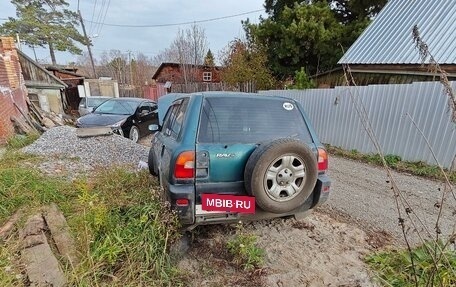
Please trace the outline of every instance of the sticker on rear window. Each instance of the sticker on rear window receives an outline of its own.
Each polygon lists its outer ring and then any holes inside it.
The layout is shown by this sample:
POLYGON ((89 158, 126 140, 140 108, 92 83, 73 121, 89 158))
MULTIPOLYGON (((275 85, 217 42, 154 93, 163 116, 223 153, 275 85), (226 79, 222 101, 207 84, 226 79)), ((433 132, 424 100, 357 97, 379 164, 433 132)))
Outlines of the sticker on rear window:
POLYGON ((294 105, 292 103, 286 102, 283 104, 283 108, 286 110, 290 111, 294 109, 294 105))

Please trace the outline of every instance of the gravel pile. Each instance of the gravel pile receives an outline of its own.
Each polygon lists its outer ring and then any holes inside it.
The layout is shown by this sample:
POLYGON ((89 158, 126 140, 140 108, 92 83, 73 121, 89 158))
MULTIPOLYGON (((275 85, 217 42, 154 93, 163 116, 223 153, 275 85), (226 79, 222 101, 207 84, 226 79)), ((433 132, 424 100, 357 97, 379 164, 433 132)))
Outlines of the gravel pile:
POLYGON ((61 126, 50 129, 46 132, 36 141, 27 147, 23 148, 23 152, 33 154, 44 156, 51 156, 69 160, 73 162, 78 162, 87 168, 87 165, 93 167, 102 167, 114 165, 127 165, 136 167, 141 160, 147 162, 149 148, 135 143, 130 140, 118 135, 100 136, 96 137, 82 138, 77 137, 76 132, 76 128, 65 126, 61 126))

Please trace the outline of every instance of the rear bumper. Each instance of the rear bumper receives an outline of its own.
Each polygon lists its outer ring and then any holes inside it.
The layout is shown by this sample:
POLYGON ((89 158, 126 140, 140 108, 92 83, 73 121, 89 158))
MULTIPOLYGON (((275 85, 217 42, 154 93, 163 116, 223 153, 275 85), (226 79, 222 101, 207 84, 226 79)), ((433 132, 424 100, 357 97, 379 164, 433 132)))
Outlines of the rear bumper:
POLYGON ((182 225, 190 225, 195 223, 195 205, 194 188, 193 184, 184 184, 180 185, 168 185, 168 199, 171 204, 171 208, 176 211, 182 225), (189 204, 186 206, 179 206, 175 203, 177 199, 187 199, 189 204))
POLYGON ((257 209, 255 214, 223 213, 208 213, 201 210, 200 205, 196 205, 194 186, 191 184, 173 185, 169 185, 168 190, 168 194, 171 206, 176 212, 183 226, 194 225, 200 225, 235 222, 241 220, 258 220, 282 217, 304 212, 317 207, 321 205, 327 201, 329 197, 331 183, 330 178, 325 174, 323 174, 318 176, 317 182, 313 192, 302 206, 292 211, 281 214, 277 214, 264 211, 258 208, 257 209), (176 199, 188 199, 189 204, 186 206, 180 206, 176 205, 176 199))
POLYGON ((326 202, 329 198, 329 195, 331 191, 331 182, 329 177, 325 174, 321 174, 320 176, 319 174, 317 181, 313 194, 313 205, 310 207, 313 208, 320 206, 326 202))

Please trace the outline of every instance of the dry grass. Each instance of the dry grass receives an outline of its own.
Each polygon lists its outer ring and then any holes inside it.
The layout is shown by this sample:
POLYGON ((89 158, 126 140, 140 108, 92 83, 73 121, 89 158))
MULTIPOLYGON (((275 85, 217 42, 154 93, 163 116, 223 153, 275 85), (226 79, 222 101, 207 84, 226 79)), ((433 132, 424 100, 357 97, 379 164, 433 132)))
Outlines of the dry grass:
MULTIPOLYGON (((56 203, 64 213, 76 240, 81 262, 78 266, 66 266, 66 271, 70 286, 97 286, 101 285, 124 286, 184 286, 184 279, 169 255, 169 246, 179 237, 177 217, 159 200, 157 182, 146 171, 138 172, 131 172, 118 167, 97 172, 90 178, 80 178, 72 182, 57 178, 45 176, 35 169, 26 167, 28 162, 41 159, 24 155, 12 149, 7 151, 0 165, 0 226, 18 209, 26 210, 24 217, 34 209, 52 202, 56 203)), ((0 245, 0 286, 17 286, 22 282, 22 278, 16 278, 17 273, 10 270, 18 270, 20 266, 15 259, 19 251, 13 245, 18 242, 16 233, 8 239, 10 244, 0 245)))

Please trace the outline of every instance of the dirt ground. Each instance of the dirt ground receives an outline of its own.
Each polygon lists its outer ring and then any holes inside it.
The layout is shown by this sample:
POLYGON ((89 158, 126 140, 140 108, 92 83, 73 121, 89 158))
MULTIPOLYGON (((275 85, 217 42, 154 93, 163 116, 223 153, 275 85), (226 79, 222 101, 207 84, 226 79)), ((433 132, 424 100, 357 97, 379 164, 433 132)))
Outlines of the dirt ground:
POLYGON ((233 227, 212 226, 200 227, 188 253, 181 261, 179 266, 188 272, 191 278, 194 286, 338 286, 352 287, 361 286, 378 286, 370 278, 369 272, 363 260, 366 255, 382 245, 386 242, 383 234, 367 234, 355 226, 337 221, 330 216, 319 212, 315 212, 305 219, 299 220, 292 218, 246 223, 244 231, 257 235, 259 246, 265 250, 266 256, 264 268, 250 273, 241 271, 229 263, 229 258, 221 251, 223 247, 219 245, 234 233, 233 227))
MULTIPOLYGON (((385 172, 382 168, 338 157, 330 157, 329 174, 333 182, 330 200, 308 217, 299 221, 292 219, 278 219, 271 221, 262 221, 245 225, 245 230, 257 235, 260 246, 266 250, 266 260, 264 268, 259 274, 246 274, 242 275, 250 285, 239 279, 240 275, 234 271, 229 272, 230 268, 220 268, 211 260, 216 253, 210 245, 206 246, 203 240, 219 241, 233 233, 226 229, 209 229, 204 240, 200 239, 196 242, 183 262, 193 277, 194 286, 368 286, 378 286, 371 278, 376 277, 369 272, 363 260, 368 253, 387 248, 403 248, 405 244, 402 232, 398 225, 398 214, 395 203, 385 172), (214 275, 209 277, 204 275, 208 268, 208 264, 217 271, 211 271, 214 275), (207 251, 211 256, 200 258, 207 251)), ((431 238, 436 235, 434 229, 439 210, 434 205, 441 199, 443 188, 442 183, 402 173, 392 172, 396 182, 411 209, 421 220, 405 217, 407 239, 413 244, 419 244, 418 231, 424 238, 431 238), (418 228, 413 228, 412 219, 418 228)), ((443 236, 451 234, 455 227, 456 201, 448 195, 439 225, 443 236)))
MULTIPOLYGON (((353 223, 360 227, 364 230, 370 232, 391 234, 397 246, 404 246, 405 242, 403 234, 398 222, 398 213, 395 198, 385 171, 379 167, 373 166, 355 161, 333 156, 329 163, 329 175, 332 181, 332 192, 330 200, 320 209, 335 218, 353 223)), ((393 172, 391 172, 404 200, 408 204, 401 207, 406 229, 407 237, 410 243, 414 245, 421 243, 420 236, 427 239, 431 239, 436 236, 435 226, 439 213, 436 203, 440 204, 444 188, 443 183, 403 173, 393 172), (404 211, 407 205, 411 212, 409 218, 404 211)), ((450 236, 455 231, 456 201, 449 192, 444 203, 439 225, 441 232, 440 238, 450 236)))
MULTIPOLYGON (((220 245, 206 242, 220 242, 233 234, 233 230, 227 227, 203 227, 204 238, 199 234, 188 254, 181 262, 181 267, 186 268, 193 279, 193 286, 337 286, 341 287, 366 286, 377 286, 373 279, 375 275, 369 272, 363 260, 368 253, 389 248, 403 248, 405 243, 402 232, 398 225, 398 215, 394 199, 384 169, 366 164, 338 157, 330 157, 329 174, 333 182, 331 196, 328 202, 319 208, 306 218, 298 221, 294 219, 279 219, 246 224, 245 230, 258 236, 259 245, 266 251, 266 260, 264 268, 253 273, 241 273, 226 262, 222 265, 223 254, 217 254, 220 245)), ((413 244, 419 244, 418 232, 427 239, 435 235, 434 229, 439 210, 434 205, 441 197, 442 183, 402 173, 393 172, 396 183, 413 212, 420 218, 421 222, 415 221, 418 228, 414 229, 410 218, 405 218, 407 238, 413 244)), ((455 229, 456 201, 448 195, 440 222, 443 237, 455 229)))

